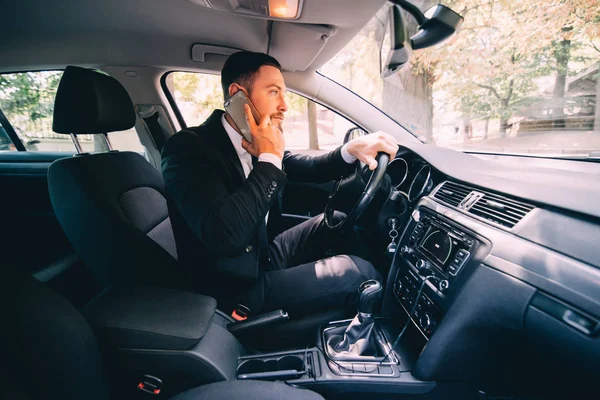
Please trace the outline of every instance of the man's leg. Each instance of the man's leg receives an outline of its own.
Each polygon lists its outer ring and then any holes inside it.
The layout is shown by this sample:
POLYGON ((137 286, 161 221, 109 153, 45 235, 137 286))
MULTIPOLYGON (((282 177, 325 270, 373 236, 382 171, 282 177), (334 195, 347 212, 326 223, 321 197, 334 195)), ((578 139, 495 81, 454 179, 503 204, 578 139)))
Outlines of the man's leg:
POLYGON ((371 279, 381 280, 381 276, 369 262, 355 256, 340 255, 289 268, 264 272, 262 286, 264 302, 261 312, 265 312, 281 308, 287 311, 291 318, 297 318, 301 316, 332 309, 344 309, 353 314, 356 310, 358 295, 358 288, 362 282, 371 279))
MULTIPOLYGON (((269 252, 271 260, 271 265, 273 269, 283 269, 308 263, 326 257, 327 250, 331 250, 336 254, 354 254, 353 251, 357 248, 358 242, 358 237, 352 229, 345 231, 334 231, 327 228, 324 222, 323 213, 306 221, 283 232, 276 236, 270 246, 269 252)), ((346 215, 339 212, 334 212, 334 221, 338 221, 346 215)))

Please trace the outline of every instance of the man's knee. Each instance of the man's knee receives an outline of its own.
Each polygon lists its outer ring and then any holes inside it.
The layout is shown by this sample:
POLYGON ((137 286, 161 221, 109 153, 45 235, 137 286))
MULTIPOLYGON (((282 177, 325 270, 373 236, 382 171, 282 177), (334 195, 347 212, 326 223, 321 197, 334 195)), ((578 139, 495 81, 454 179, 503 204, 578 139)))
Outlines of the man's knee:
POLYGON ((374 267, 371 263, 357 256, 351 255, 346 255, 350 262, 354 264, 356 268, 355 278, 358 285, 363 282, 367 280, 374 279, 381 281, 382 278, 381 275, 374 267))
MULTIPOLYGON (((342 212, 333 210, 333 224, 335 225, 342 221, 346 216, 346 214, 342 212)), ((325 214, 323 213, 317 216, 317 219, 318 217, 320 223, 324 223, 324 218, 325 214)))

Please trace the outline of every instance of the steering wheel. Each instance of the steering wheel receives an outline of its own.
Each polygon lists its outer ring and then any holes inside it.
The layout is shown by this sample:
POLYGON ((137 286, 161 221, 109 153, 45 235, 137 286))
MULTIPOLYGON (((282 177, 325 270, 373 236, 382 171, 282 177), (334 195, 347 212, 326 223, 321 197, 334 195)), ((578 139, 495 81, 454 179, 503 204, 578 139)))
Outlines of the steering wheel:
POLYGON ((339 202, 340 192, 340 188, 346 184, 353 184, 357 182, 364 184, 363 175, 363 171, 360 162, 356 162, 356 167, 354 173, 348 177, 342 178, 335 183, 333 188, 329 195, 328 201, 325 208, 324 215, 325 224, 329 229, 339 230, 346 226, 352 226, 365 211, 373 200, 382 183, 389 161, 389 154, 381 152, 376 156, 377 164, 377 168, 373 171, 360 196, 350 210, 343 219, 336 223, 333 217, 334 205, 339 202))

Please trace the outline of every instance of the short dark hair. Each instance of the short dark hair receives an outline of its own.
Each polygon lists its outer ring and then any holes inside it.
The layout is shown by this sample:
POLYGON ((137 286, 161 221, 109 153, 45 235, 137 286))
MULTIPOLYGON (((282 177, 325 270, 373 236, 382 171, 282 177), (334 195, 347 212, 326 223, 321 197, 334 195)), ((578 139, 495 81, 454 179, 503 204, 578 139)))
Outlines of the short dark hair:
POLYGON ((281 71, 282 67, 276 59, 266 54, 262 53, 246 51, 242 51, 232 54, 226 61, 221 72, 221 83, 225 101, 229 99, 229 87, 232 83, 236 83, 244 87, 250 92, 257 72, 263 66, 271 66, 275 67, 281 71))

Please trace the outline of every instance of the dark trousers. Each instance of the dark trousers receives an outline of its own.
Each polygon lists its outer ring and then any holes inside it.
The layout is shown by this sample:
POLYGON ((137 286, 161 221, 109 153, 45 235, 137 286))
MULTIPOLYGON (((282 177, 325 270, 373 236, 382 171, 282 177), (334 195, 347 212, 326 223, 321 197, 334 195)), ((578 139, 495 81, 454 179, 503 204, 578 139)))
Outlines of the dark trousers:
MULTIPOLYGON (((356 310, 359 285, 366 280, 373 279, 381 280, 381 276, 370 263, 355 255, 343 255, 327 256, 332 251, 337 254, 351 254, 357 245, 356 237, 351 231, 343 233, 329 230, 324 223, 322 214, 304 222, 277 235, 269 247, 270 264, 263 273, 258 283, 247 293, 248 302, 256 313, 269 311, 282 308, 293 318, 328 310, 343 309, 353 314, 356 310)), ((344 214, 337 214, 334 218, 339 218, 344 214)))

